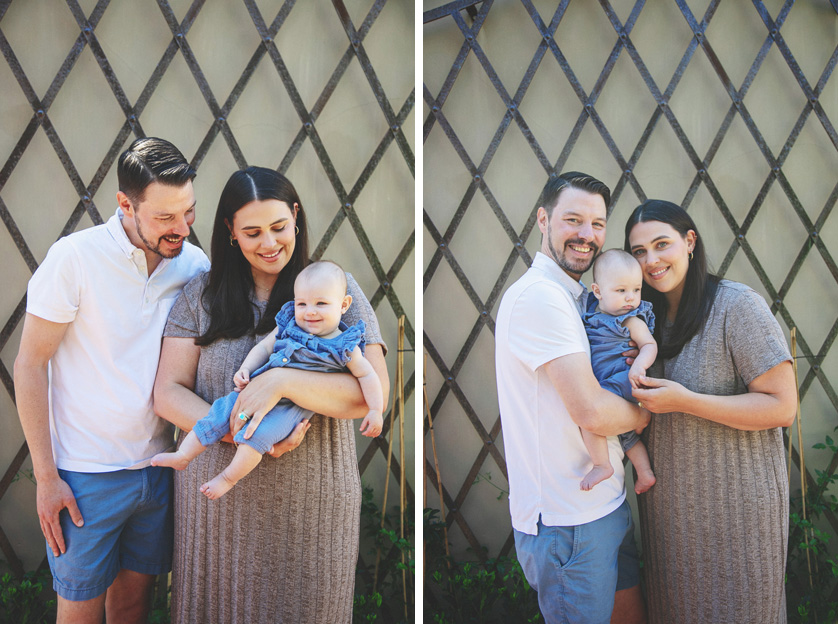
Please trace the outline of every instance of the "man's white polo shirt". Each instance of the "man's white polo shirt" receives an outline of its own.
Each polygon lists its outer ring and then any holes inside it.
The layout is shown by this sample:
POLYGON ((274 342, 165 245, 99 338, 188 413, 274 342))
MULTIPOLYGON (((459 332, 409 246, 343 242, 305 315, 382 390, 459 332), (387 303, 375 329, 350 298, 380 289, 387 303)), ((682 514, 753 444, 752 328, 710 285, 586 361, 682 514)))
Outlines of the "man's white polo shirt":
POLYGON ((579 490, 580 481, 593 465, 578 427, 572 420, 560 396, 547 375, 544 364, 560 357, 576 353, 591 354, 577 301, 584 291, 584 286, 570 277, 549 257, 538 252, 529 270, 505 292, 499 308, 495 327, 497 385, 510 490, 509 499, 513 528, 527 534, 536 535, 539 515, 546 526, 573 526, 594 521, 614 511, 625 500, 623 453, 616 437, 608 437, 609 452, 615 475, 586 492, 579 490))
POLYGON ((70 324, 50 363, 50 423, 54 456, 58 468, 81 472, 105 472, 148 465, 151 456, 172 446, 173 426, 155 415, 152 408, 152 390, 159 360, 162 334, 169 312, 186 282, 210 268, 204 251, 186 242, 180 255, 172 259, 163 259, 149 278, 144 253, 129 241, 121 222, 120 210, 104 224, 69 235, 55 242, 28 284, 27 312, 53 322, 70 324))

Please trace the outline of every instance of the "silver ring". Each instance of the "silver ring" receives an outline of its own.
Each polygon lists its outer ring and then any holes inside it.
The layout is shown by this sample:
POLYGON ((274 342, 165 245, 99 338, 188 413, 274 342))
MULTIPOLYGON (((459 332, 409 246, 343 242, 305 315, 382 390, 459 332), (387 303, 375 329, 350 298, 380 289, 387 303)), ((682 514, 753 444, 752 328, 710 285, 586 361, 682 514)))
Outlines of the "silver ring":
POLYGON ((246 422, 246 421, 250 420, 250 416, 244 412, 240 412, 237 416, 239 420, 246 422))

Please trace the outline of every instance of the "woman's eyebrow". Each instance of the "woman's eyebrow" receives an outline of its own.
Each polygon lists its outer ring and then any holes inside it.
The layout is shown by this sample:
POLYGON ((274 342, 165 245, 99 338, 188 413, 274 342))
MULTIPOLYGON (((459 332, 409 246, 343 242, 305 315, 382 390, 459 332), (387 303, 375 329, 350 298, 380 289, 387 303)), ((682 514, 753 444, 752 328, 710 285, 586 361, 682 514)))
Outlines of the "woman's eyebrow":
MULTIPOLYGON (((271 223, 269 227, 282 223, 289 220, 288 218, 281 218, 271 223)), ((258 229, 261 227, 256 225, 251 225, 249 226, 243 226, 241 229, 243 230, 254 229, 258 229)))
MULTIPOLYGON (((667 239, 670 237, 667 235, 660 235, 649 241, 653 243, 658 241, 662 239, 667 239)), ((634 245, 636 246, 632 246, 632 248, 639 247, 643 246, 641 245, 634 245)))

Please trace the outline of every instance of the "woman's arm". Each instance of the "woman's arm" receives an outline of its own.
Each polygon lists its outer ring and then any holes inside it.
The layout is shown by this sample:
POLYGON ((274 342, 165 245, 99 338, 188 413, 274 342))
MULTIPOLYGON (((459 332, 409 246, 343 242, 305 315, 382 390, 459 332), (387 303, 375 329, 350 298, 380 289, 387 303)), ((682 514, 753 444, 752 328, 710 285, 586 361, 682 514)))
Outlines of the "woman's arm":
POLYGON ((158 416, 172 423, 182 430, 190 431, 196 422, 208 414, 210 405, 194 393, 195 383, 200 352, 200 347, 195 344, 193 338, 167 336, 163 338, 160 360, 154 386, 154 410, 158 416))
MULTIPOLYGON (((196 422, 208 414, 210 405, 194 393, 194 387, 201 347, 195 346, 193 338, 171 337, 164 337, 159 365, 154 387, 154 407, 156 415, 171 422, 183 431, 190 431, 196 422)), ((288 437, 276 444, 268 453, 274 457, 278 457, 284 453, 294 449, 301 443, 310 426, 310 421, 302 421, 288 437)), ((221 441, 232 443, 232 436, 228 433, 221 441)))
MULTIPOLYGON (((350 373, 325 373, 284 367, 271 369, 254 378, 240 394, 232 413, 244 412, 251 415, 267 413, 280 399, 287 398, 301 407, 329 417, 345 419, 357 419, 366 416, 368 409, 358 380, 350 373)), ((382 347, 377 344, 369 344, 366 348, 366 357, 375 371, 381 384, 385 411, 387 406, 390 382, 382 347)))
POLYGON ((645 388, 633 390, 633 396, 653 413, 683 412, 740 430, 761 430, 792 425, 796 413, 797 397, 793 371, 790 361, 785 361, 775 366, 753 380, 748 386, 748 392, 744 394, 724 396, 702 394, 691 391, 675 381, 643 377, 642 382, 645 388))

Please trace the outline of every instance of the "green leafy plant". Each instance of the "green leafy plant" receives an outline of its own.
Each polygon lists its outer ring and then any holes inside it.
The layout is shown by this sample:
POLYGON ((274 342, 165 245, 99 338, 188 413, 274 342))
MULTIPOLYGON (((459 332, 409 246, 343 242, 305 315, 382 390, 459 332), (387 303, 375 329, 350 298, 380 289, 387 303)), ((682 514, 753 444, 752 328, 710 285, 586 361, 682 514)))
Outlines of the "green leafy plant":
POLYGON ((169 582, 168 574, 166 578, 158 577, 158 581, 155 585, 152 600, 152 605, 148 620, 148 624, 169 624, 171 620, 170 606, 171 586, 169 582))
MULTIPOLYGON (((786 574, 787 609, 789 622, 813 623, 832 623, 838 621, 838 603, 833 598, 838 572, 838 563, 829 549, 829 534, 819 528, 823 516, 838 514, 838 499, 828 490, 838 479, 838 475, 815 469, 816 483, 814 487, 809 487, 806 493, 806 518, 803 513, 803 500, 799 492, 791 497, 790 510, 789 543, 786 574)), ((828 449, 834 454, 838 453, 838 445, 827 435, 824 443, 815 444, 813 448, 823 450, 828 449)))
POLYGON ((509 491, 495 484, 492 480, 492 475, 491 471, 487 471, 484 473, 478 473, 474 482, 475 485, 482 482, 487 484, 498 491, 496 498, 496 500, 501 500, 505 497, 508 499, 509 491))
POLYGON ((11 574, 7 573, 0 577, 0 622, 6 622, 18 624, 45 624, 56 621, 56 601, 52 599, 45 599, 42 595, 44 585, 49 583, 50 577, 48 571, 27 572, 20 581, 11 574))
POLYGON ((365 566, 359 568, 356 578, 356 593, 353 606, 353 621, 358 622, 373 622, 400 623, 413 622, 413 590, 415 574, 413 504, 409 501, 404 512, 404 538, 402 538, 398 505, 392 506, 384 517, 384 527, 381 526, 381 511, 376 503, 373 489, 364 485, 361 512, 361 530, 367 537, 368 547, 365 566), (376 574, 376 552, 380 552, 377 584, 373 587, 376 574))
POLYGON ((12 483, 18 482, 21 478, 25 479, 33 484, 36 484, 33 469, 30 468, 18 470, 15 474, 12 479, 12 483))
POLYGON ((528 585, 518 560, 508 557, 503 557, 481 561, 456 561, 445 554, 445 540, 442 521, 437 509, 425 508, 423 516, 424 536, 426 545, 427 571, 424 594, 426 619, 441 624, 446 624, 526 622, 530 623, 543 622, 538 606, 537 593, 528 585))

